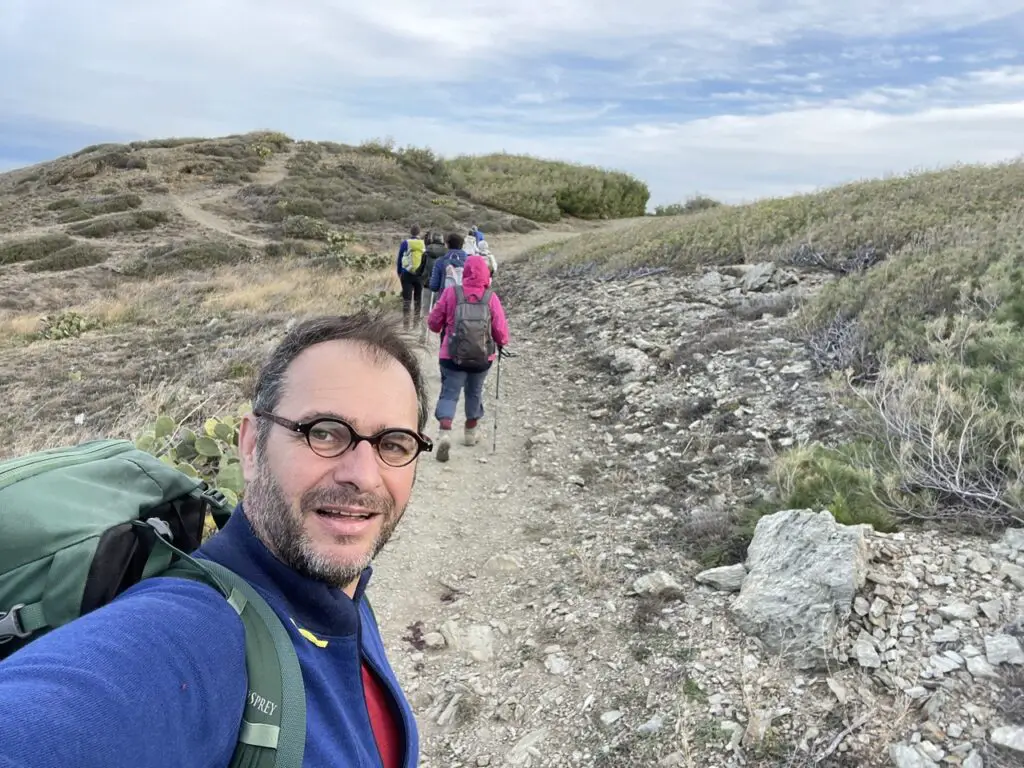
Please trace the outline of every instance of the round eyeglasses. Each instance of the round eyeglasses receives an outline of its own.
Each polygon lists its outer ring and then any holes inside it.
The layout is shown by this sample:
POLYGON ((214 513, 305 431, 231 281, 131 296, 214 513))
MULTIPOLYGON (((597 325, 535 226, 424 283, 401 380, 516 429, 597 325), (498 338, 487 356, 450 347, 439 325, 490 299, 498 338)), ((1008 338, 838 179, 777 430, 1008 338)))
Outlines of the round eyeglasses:
POLYGON ((393 467, 407 466, 423 451, 432 452, 432 440, 423 435, 404 428, 388 428, 369 436, 360 434, 349 423, 334 417, 323 417, 305 422, 296 422, 269 412, 254 411, 254 416, 265 418, 286 429, 304 436, 308 445, 313 452, 324 458, 333 458, 341 455, 364 440, 372 445, 382 462, 393 467))

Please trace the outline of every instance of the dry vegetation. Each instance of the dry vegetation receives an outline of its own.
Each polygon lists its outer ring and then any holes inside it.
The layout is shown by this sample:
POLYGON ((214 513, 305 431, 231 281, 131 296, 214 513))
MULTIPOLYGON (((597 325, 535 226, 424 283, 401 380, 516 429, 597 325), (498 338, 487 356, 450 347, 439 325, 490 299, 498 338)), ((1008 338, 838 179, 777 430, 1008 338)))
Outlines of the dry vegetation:
MULTIPOLYGON (((511 202, 503 211, 491 204, 490 184, 467 157, 453 165, 424 150, 371 141, 359 146, 295 141, 280 133, 256 132, 213 139, 181 138, 92 146, 54 161, 0 175, 0 379, 4 418, 0 420, 0 455, 4 456, 101 435, 133 436, 163 413, 193 425, 235 408, 247 395, 246 387, 268 339, 295 316, 397 304, 398 283, 393 273, 394 248, 413 220, 435 229, 463 231, 475 223, 490 233, 542 231, 511 202)), ((515 183, 528 199, 582 182, 600 186, 600 170, 522 158, 515 183)), ((632 192, 642 209, 648 192, 639 184, 632 192)), ((592 198, 606 216, 616 206, 592 198)), ((479 168, 490 174, 494 159, 482 159, 479 168)), ((599 215, 576 207, 564 215, 599 215)), ((609 191, 622 181, 609 174, 609 191)))
MULTIPOLYGON (((91 147, 58 161, 0 176, 0 231, 14 233, 0 240, 0 344, 8 349, 0 368, 0 392, 11 411, 0 436, 8 453, 80 437, 115 422, 138 429, 140 411, 122 397, 126 387, 205 392, 219 408, 233 408, 244 395, 245 374, 257 359, 260 330, 278 327, 295 314, 394 303, 391 248, 409 221, 447 230, 478 224, 491 232, 536 230, 538 218, 622 216, 643 212, 647 188, 626 176, 583 167, 501 155, 445 161, 426 150, 369 142, 360 146, 293 141, 281 134, 263 132, 208 140, 188 138, 91 147), (200 230, 173 203, 193 199, 223 228, 200 230), (90 400, 110 401, 105 419, 76 425, 73 404, 90 400), (76 387, 72 373, 91 383, 69 401, 61 386, 76 387), (98 392, 104 380, 122 403, 98 392)), ((1020 193, 1024 186, 1024 163, 971 167, 852 184, 822 192, 737 207, 698 198, 635 223, 567 240, 552 254, 541 248, 531 255, 544 269, 605 271, 661 267, 688 270, 766 260, 832 272, 836 279, 797 311, 793 325, 850 407, 852 432, 846 444, 801 446, 779 457, 776 474, 781 497, 798 506, 825 504, 842 520, 868 520, 886 529, 923 516, 988 527, 1020 517, 1024 496, 1024 393, 1018 375, 1024 359, 1024 268, 1020 193)))
POLYGON ((883 529, 922 518, 970 528, 988 528, 1024 519, 1024 388, 1020 377, 1024 360, 1024 214, 1019 206, 1024 185, 1024 161, 990 166, 973 166, 856 183, 817 193, 741 206, 714 206, 677 216, 658 216, 626 230, 580 236, 554 253, 539 248, 529 255, 552 272, 611 272, 659 267, 690 271, 730 264, 774 261, 785 266, 826 270, 836 278, 799 308, 792 329, 808 345, 822 373, 831 374, 837 398, 849 407, 851 430, 846 444, 800 446, 780 456, 776 467, 781 503, 798 507, 823 505, 845 522, 870 522, 883 529))
POLYGON ((280 184, 247 186, 239 195, 256 219, 280 223, 287 236, 289 223, 298 217, 349 226, 370 225, 384 221, 417 221, 426 228, 448 230, 461 228, 465 222, 475 223, 486 232, 527 232, 537 227, 536 222, 556 222, 568 216, 584 219, 617 218, 643 215, 649 194, 646 185, 627 175, 600 169, 520 156, 503 155, 460 157, 448 162, 427 149, 413 147, 397 148, 390 142, 371 141, 355 147, 331 142, 299 142, 289 163, 289 178, 280 184))
POLYGON ((447 164, 452 182, 457 189, 464 190, 470 199, 492 207, 513 212, 538 221, 552 222, 566 216, 588 219, 606 219, 644 216, 649 194, 646 185, 628 174, 558 162, 541 161, 530 157, 505 154, 493 154, 485 156, 465 156, 457 158, 447 164))

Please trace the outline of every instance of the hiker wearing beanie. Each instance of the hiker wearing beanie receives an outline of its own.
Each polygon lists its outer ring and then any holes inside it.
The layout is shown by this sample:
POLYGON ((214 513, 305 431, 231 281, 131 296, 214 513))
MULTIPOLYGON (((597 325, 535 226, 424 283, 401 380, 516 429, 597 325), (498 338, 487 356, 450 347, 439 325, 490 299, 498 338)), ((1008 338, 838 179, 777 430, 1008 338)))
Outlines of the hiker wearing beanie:
POLYGON ((439 421, 440 429, 437 451, 437 461, 448 461, 450 449, 450 434, 460 395, 464 391, 466 416, 464 442, 470 447, 478 441, 478 422, 484 416, 483 391, 488 372, 500 349, 509 343, 509 331, 504 309, 498 296, 490 287, 491 279, 488 264, 483 256, 473 255, 466 258, 461 284, 445 288, 428 318, 428 326, 431 331, 442 333, 439 355, 441 389, 435 409, 435 418, 439 421))
POLYGON ((486 240, 480 240, 478 244, 478 254, 487 260, 490 273, 492 279, 495 275, 497 270, 497 265, 496 258, 490 250, 486 240))

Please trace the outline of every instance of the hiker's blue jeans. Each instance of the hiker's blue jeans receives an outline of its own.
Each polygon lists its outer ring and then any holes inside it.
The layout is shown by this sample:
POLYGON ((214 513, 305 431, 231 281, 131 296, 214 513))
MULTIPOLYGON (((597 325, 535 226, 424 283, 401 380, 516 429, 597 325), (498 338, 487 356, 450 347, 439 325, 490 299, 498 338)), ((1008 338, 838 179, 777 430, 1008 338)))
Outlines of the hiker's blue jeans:
POLYGON ((435 418, 439 421, 454 418, 461 392, 465 392, 464 410, 466 419, 480 419, 484 415, 483 392, 485 383, 489 370, 478 372, 469 372, 440 366, 441 389, 435 410, 435 418))

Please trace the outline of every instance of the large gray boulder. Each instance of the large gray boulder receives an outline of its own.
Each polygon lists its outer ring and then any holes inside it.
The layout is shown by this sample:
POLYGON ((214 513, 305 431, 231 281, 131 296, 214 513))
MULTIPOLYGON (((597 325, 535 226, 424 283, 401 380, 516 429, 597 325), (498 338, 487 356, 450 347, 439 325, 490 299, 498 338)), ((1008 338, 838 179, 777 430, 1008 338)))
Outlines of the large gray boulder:
POLYGON ((839 646, 837 632, 849 615, 855 593, 865 583, 870 554, 866 534, 871 530, 869 526, 842 526, 827 511, 785 510, 763 517, 757 524, 746 562, 748 573, 731 608, 732 616, 742 630, 759 638, 770 652, 778 654, 797 669, 824 669, 839 646))

